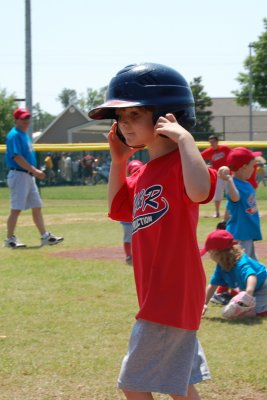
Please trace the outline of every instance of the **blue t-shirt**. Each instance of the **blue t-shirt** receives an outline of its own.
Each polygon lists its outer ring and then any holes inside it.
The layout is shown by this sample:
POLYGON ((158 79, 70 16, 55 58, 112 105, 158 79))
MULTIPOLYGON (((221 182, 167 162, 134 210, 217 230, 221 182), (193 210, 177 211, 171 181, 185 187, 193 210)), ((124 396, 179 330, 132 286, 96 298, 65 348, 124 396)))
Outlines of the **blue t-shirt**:
POLYGON ((238 202, 233 202, 229 197, 228 192, 226 195, 227 199, 227 203, 226 207, 230 215, 230 217, 226 225, 226 230, 232 234, 236 240, 261 240, 262 236, 260 226, 260 220, 255 197, 255 190, 250 183, 246 181, 242 181, 234 177, 233 180, 236 187, 239 193, 240 198, 238 202))
POLYGON ((23 169, 20 165, 15 162, 14 157, 18 155, 22 156, 29 164, 35 166, 37 166, 35 153, 32 144, 31 140, 27 133, 24 132, 15 127, 13 127, 7 135, 6 140, 6 152, 5 157, 6 163, 9 168, 14 168, 23 169))
POLYGON ((214 285, 227 286, 231 288, 239 288, 245 291, 246 287, 247 278, 251 275, 256 275, 257 281, 255 291, 259 290, 265 281, 267 277, 267 273, 266 266, 253 259, 249 257, 245 254, 236 262, 236 263, 232 270, 228 272, 223 270, 221 266, 218 263, 210 280, 210 284, 214 285))

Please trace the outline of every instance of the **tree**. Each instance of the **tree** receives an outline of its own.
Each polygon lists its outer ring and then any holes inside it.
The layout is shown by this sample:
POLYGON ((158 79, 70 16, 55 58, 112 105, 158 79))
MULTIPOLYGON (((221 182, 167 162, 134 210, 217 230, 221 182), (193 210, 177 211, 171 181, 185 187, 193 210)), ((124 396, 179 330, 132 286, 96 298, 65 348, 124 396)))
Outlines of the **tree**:
POLYGON ((197 120, 196 125, 193 129, 193 133, 204 133, 209 134, 214 133, 214 129, 211 124, 212 116, 212 112, 205 109, 212 105, 212 100, 203 89, 205 87, 201 84, 202 78, 196 76, 190 84, 191 88, 195 101, 196 114, 197 120))
POLYGON ((6 135, 10 129, 11 129, 14 124, 13 115, 13 111, 15 110, 16 106, 15 100, 15 96, 14 94, 8 95, 5 89, 0 89, 0 142, 1 144, 5 143, 5 139, 6 135))
POLYGON ((77 93, 74 89, 64 88, 57 98, 57 101, 60 101, 63 107, 64 108, 68 107, 71 104, 78 104, 77 93))
POLYGON ((33 129, 35 132, 44 130, 55 118, 55 116, 48 113, 42 110, 40 105, 41 104, 37 103, 33 106, 32 111, 32 115, 33 129))
POLYGON ((252 95, 253 103, 258 103, 261 107, 266 108, 267 106, 267 17, 263 20, 265 31, 259 36, 259 40, 251 44, 251 57, 249 56, 245 59, 244 64, 244 69, 248 71, 247 73, 243 72, 238 74, 237 80, 240 84, 241 88, 238 90, 232 92, 236 97, 237 103, 240 105, 250 105, 250 90, 252 90, 252 95))
POLYGON ((91 88, 88 88, 87 91, 86 96, 82 95, 81 96, 78 103, 80 108, 87 113, 90 109, 95 107, 103 103, 105 99, 106 89, 107 91, 107 86, 103 87, 98 90, 95 90, 91 88))
POLYGON ((64 88, 57 98, 57 100, 61 102, 62 106, 65 108, 72 104, 78 105, 80 109, 87 113, 90 109, 104 102, 107 87, 104 87, 97 90, 91 88, 87 88, 86 94, 82 93, 78 95, 75 89, 64 88))

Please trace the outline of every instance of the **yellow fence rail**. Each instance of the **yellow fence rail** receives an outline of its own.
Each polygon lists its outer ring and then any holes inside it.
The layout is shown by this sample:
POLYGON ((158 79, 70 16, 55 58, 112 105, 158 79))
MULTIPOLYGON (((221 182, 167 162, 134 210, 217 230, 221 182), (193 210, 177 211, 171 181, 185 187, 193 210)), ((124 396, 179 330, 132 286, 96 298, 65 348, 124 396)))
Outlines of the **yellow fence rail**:
MULTIPOLYGON (((81 151, 94 151, 109 150, 109 143, 63 143, 59 144, 34 144, 33 146, 36 152, 55 152, 66 151, 70 152, 81 151)), ((223 141, 222 143, 232 148, 237 147, 242 147, 262 149, 267 148, 267 141, 223 141)), ((209 147, 209 142, 196 142, 199 149, 203 149, 209 147)), ((6 145, 0 145, 0 153, 4 153, 6 149, 6 145)))

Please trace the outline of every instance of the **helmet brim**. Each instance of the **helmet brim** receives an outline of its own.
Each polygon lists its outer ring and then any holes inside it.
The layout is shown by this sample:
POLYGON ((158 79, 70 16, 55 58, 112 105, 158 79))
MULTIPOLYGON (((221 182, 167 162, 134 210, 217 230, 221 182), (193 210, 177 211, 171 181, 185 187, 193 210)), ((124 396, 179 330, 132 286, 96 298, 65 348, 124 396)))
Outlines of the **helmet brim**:
POLYGON ((143 103, 134 101, 119 100, 113 99, 104 103, 89 111, 88 116, 92 119, 98 120, 105 119, 115 119, 116 115, 115 114, 115 109, 119 108, 138 107, 143 106, 143 103))

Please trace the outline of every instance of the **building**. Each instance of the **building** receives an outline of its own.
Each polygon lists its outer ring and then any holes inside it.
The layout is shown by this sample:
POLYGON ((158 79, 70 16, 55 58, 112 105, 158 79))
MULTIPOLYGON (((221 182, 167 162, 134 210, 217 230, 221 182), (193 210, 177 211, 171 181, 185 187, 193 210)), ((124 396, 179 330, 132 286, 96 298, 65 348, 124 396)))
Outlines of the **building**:
POLYGON ((45 130, 34 137, 34 142, 40 144, 82 143, 107 143, 107 134, 109 131, 111 124, 111 120, 109 123, 106 121, 96 121, 92 120, 82 111, 75 105, 70 105, 61 113, 55 119, 45 130))
MULTIPOLYGON (((99 120, 101 121, 92 120, 82 111, 76 105, 69 105, 45 130, 34 138, 35 143, 41 144, 80 143, 107 143, 107 136, 113 121, 111 120, 99 120)), ((212 124, 217 134, 228 141, 246 141, 250 140, 250 120, 249 107, 237 105, 234 98, 212 98, 212 106, 208 108, 213 114, 212 124)), ((267 111, 253 111, 253 140, 258 141, 263 141, 267 140, 267 111)))
MULTIPOLYGON (((238 106, 234 97, 232 98, 212 98, 212 106, 208 108, 212 113, 213 119, 211 123, 217 134, 221 133, 225 140, 230 141, 245 141, 250 140, 250 117, 249 106, 238 106)), ((253 136, 253 140, 258 141, 262 141, 267 140, 267 111, 253 111, 252 116, 253 136)))

